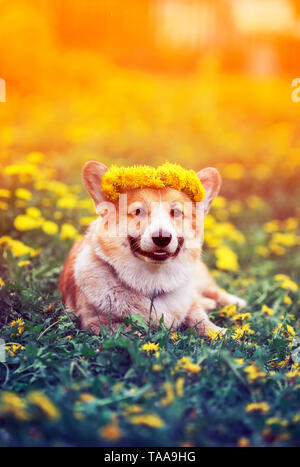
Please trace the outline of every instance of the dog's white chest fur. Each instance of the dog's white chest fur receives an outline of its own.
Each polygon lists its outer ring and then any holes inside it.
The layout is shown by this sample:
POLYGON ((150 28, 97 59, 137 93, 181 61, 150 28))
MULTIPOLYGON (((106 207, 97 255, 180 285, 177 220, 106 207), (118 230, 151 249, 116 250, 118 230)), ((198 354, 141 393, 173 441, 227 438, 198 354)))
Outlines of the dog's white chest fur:
POLYGON ((167 269, 153 271, 153 265, 148 265, 133 257, 126 265, 125 269, 109 263, 104 254, 97 249, 97 258, 93 253, 91 245, 86 244, 76 259, 74 270, 76 283, 85 295, 89 303, 102 313, 109 315, 110 313, 120 318, 129 314, 138 313, 142 308, 146 316, 150 312, 151 302, 154 296, 151 312, 158 321, 163 314, 166 326, 172 326, 180 325, 185 319, 187 312, 195 298, 195 287, 191 265, 183 267, 181 271, 171 265, 165 265, 167 269))

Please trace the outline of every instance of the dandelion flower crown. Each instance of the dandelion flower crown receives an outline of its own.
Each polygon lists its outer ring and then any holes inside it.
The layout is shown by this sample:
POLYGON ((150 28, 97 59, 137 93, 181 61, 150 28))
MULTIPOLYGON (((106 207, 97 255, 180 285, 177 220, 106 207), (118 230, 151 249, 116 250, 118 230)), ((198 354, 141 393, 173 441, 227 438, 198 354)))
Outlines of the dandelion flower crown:
POLYGON ((203 200, 205 196, 205 190, 195 171, 185 169, 179 165, 167 162, 156 168, 145 165, 141 165, 129 167, 121 167, 113 166, 107 170, 102 179, 102 186, 101 191, 112 201, 118 200, 121 188, 153 188, 160 189, 168 187, 184 192, 192 198, 194 202, 199 202, 203 200))

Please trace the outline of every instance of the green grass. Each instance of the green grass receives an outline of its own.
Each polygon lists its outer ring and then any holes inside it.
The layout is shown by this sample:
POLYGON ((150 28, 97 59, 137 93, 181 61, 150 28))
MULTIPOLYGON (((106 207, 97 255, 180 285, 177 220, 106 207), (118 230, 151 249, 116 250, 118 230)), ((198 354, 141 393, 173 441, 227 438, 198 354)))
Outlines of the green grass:
MULTIPOLYGON (((249 301, 245 312, 250 312, 249 322, 254 334, 244 336, 238 341, 232 338, 236 324, 229 316, 221 317, 220 308, 211 313, 213 321, 229 329, 224 339, 211 342, 202 338, 192 329, 178 329, 178 340, 172 340, 171 331, 162 324, 155 330, 138 316, 128 317, 115 333, 104 327, 99 337, 79 328, 77 320, 64 310, 57 287, 58 277, 72 241, 64 241, 57 236, 48 236, 41 231, 13 233, 27 244, 42 248, 41 254, 33 259, 30 266, 18 268, 17 261, 7 249, 2 250, 0 274, 6 285, 0 288, 0 336, 7 344, 17 342, 25 348, 17 350, 14 356, 7 354, 6 362, 0 363, 0 446, 76 445, 169 446, 188 445, 203 446, 238 445, 242 437, 251 445, 298 445, 300 437, 300 418, 299 375, 292 378, 288 377, 292 367, 299 359, 299 339, 289 333, 287 326, 292 326, 297 335, 299 312, 299 292, 282 288, 273 278, 276 273, 285 273, 297 280, 294 273, 300 266, 296 247, 287 248, 283 256, 272 255, 265 259, 255 254, 255 245, 267 245, 268 235, 262 230, 264 215, 246 210, 234 222, 247 237, 243 245, 231 244, 239 256, 240 270, 236 272, 217 271, 217 279, 220 286, 249 301), (28 396, 33 390, 43 391, 58 409, 60 416, 51 418, 51 413, 38 407, 28 396), (10 410, 3 400, 8 391, 21 396, 28 417, 22 421, 15 408, 10 410), (179 365, 177 361, 186 356, 202 367, 198 373, 191 373, 179 365), (245 369, 253 362, 266 375, 251 382, 245 369), (140 347, 147 341, 159 344, 159 355, 149 354, 140 347), (267 412, 246 410, 247 405, 254 402, 266 402, 269 408, 267 412), (159 417, 161 426, 155 427, 145 425, 149 413, 159 417), (18 334, 18 326, 11 326, 11 322, 19 318, 25 322, 24 332, 18 334), (263 303, 275 311, 271 317, 261 311, 263 303), (184 378, 183 394, 176 392, 179 378, 184 378), (279 323, 283 323, 282 335, 272 333, 279 323), (166 387, 175 394, 166 399, 166 387), (291 299, 291 304, 285 303, 284 297, 288 294, 291 299), (109 433, 115 434, 116 439, 109 441, 109 433), (129 323, 132 327, 130 332, 125 330, 129 323), (83 394, 89 394, 94 397, 84 402, 88 397, 83 394), (277 364, 285 360, 285 366, 277 364), (143 416, 134 420, 136 414, 143 416)), ((13 231, 12 222, 17 211, 4 213, 7 233, 13 231)), ((216 267, 213 252, 206 249, 204 256, 210 267, 216 267)), ((67 212, 66 221, 72 215, 74 224, 78 226, 75 214, 67 212)), ((38 205, 39 200, 35 197, 34 204, 38 205)))

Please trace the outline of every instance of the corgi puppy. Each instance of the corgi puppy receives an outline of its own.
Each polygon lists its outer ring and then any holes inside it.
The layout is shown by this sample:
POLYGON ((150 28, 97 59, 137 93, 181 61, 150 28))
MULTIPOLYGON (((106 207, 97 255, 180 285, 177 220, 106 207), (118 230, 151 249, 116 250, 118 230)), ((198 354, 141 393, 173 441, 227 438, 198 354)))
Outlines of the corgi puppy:
MULTIPOLYGON (((94 203, 99 217, 90 226, 84 238, 74 245, 65 263, 59 282, 59 288, 67 308, 80 318, 82 328, 88 329, 99 335, 100 325, 109 325, 115 328, 128 315, 138 313, 149 320, 151 311, 151 319, 154 325, 158 323, 162 316, 166 326, 175 329, 182 324, 197 328, 202 336, 207 336, 210 329, 216 332, 226 331, 210 321, 207 312, 219 305, 237 304, 241 309, 247 304, 244 300, 220 290, 201 259, 201 238, 203 234, 203 222, 196 226, 195 217, 197 212, 196 205, 186 193, 169 187, 161 189, 153 188, 123 188, 121 194, 126 199, 125 208, 120 205, 120 201, 108 202, 101 190, 101 180, 108 168, 98 161, 88 161, 83 168, 83 182, 94 203), (182 220, 185 216, 184 209, 185 204, 192 205, 192 214, 186 217, 186 228, 182 230, 182 220), (130 226, 126 229, 119 229, 123 225, 130 226), (193 234, 197 241, 190 241, 193 234)), ((220 189, 221 179, 217 169, 207 168, 199 171, 197 175, 205 189, 205 198, 200 204, 204 215, 208 212, 210 205, 220 189)))

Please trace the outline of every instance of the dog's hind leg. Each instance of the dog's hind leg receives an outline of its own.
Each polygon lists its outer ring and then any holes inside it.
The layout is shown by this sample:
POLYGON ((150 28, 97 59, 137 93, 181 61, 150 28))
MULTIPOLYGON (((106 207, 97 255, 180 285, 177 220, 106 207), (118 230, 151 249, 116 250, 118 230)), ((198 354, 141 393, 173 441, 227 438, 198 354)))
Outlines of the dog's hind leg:
MULTIPOLYGON (((247 302, 243 299, 236 296, 223 291, 219 288, 209 271, 205 264, 200 261, 197 267, 197 281, 199 285, 198 289, 200 293, 203 298, 203 300, 208 299, 216 304, 224 305, 228 305, 232 304, 236 305, 240 308, 246 307, 247 302)), ((213 309, 211 307, 212 303, 207 301, 208 306, 203 303, 205 310, 213 309)))

